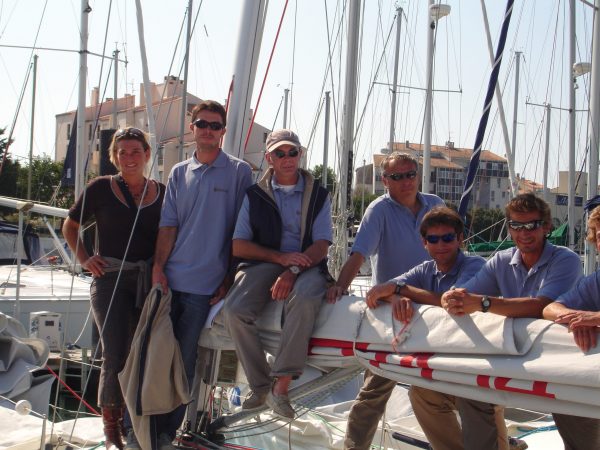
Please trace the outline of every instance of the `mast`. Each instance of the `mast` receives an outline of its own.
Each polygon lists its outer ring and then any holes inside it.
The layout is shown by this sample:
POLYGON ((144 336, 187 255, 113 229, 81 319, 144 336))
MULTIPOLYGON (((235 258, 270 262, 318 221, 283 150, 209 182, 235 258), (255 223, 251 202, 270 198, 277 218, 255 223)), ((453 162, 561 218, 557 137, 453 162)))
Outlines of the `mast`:
MULTIPOLYGON (((426 81, 426 92, 424 117, 423 160, 422 187, 422 192, 429 193, 430 177, 431 132, 432 124, 432 119, 431 115, 432 109, 433 66, 433 41, 435 30, 435 21, 428 15, 429 19, 427 25, 427 58, 426 81)), ((434 4, 434 0, 429 0, 428 14, 434 4)))
POLYGON ((347 260, 347 229, 348 223, 347 218, 351 210, 351 191, 353 164, 354 152, 353 153, 357 78, 357 66, 360 23, 361 0, 349 1, 347 49, 345 72, 345 85, 343 119, 341 137, 341 161, 340 184, 340 198, 339 207, 342 219, 338 225, 338 239, 342 250, 340 262, 342 264, 347 260))
POLYGON ((546 113, 546 132, 545 139, 546 137, 545 148, 545 155, 543 167, 543 197, 544 201, 549 202, 548 176, 549 155, 550 137, 551 113, 552 108, 549 103, 545 105, 546 113))
POLYGON ((33 57, 33 67, 32 90, 32 103, 31 118, 30 135, 29 158, 28 174, 27 195, 27 200, 32 200, 31 194, 33 153, 34 139, 35 108, 36 94, 37 63, 38 57, 37 53, 33 57))
POLYGON ((567 210, 568 218, 568 247, 574 250, 575 242, 575 206, 574 202, 575 198, 575 141, 576 123, 575 124, 576 115, 575 78, 573 72, 573 68, 575 64, 576 52, 575 32, 576 30, 576 21, 575 0, 569 0, 569 20, 570 32, 569 55, 569 63, 568 74, 570 82, 569 85, 569 130, 568 143, 569 149, 568 164, 568 206, 567 210))
POLYGON ((289 128, 287 127, 288 119, 288 103, 289 91, 290 91, 287 87, 284 91, 284 105, 283 124, 283 128, 285 129, 289 128))
POLYGON ((113 57, 114 70, 113 79, 114 83, 113 87, 114 93, 112 109, 112 128, 117 130, 118 126, 118 120, 117 115, 118 111, 117 107, 118 91, 118 60, 119 50, 115 49, 113 52, 113 57))
MULTIPOLYGON (((589 105, 590 112, 589 141, 589 156, 587 192, 587 198, 590 199, 597 195, 599 150, 600 144, 600 36, 600 18, 597 11, 600 6, 600 0, 595 0, 595 8, 593 26, 592 51, 591 59, 592 63, 590 81, 591 87, 589 105)), ((594 272, 596 252, 594 246, 586 246, 586 251, 584 269, 586 275, 594 272)))
POLYGON ((191 35, 192 19, 192 12, 193 0, 188 0, 187 17, 186 44, 185 42, 186 48, 184 60, 183 87, 183 91, 181 95, 181 111, 179 137, 178 156, 178 161, 182 161, 183 159, 184 140, 187 112, 187 89, 189 65, 189 55, 191 35))
POLYGON ((512 132, 511 149, 513 157, 508 163, 512 166, 511 171, 514 175, 515 171, 515 160, 514 156, 516 155, 516 136, 518 120, 518 97, 519 89, 520 67, 520 59, 523 52, 516 51, 515 54, 516 61, 515 70, 515 86, 513 110, 513 125, 512 132))
MULTIPOLYGON (((396 19, 397 21, 396 34, 395 53, 394 64, 392 91, 390 123, 389 148, 389 152, 393 152, 393 144, 395 140, 395 121, 397 89, 399 56, 399 51, 401 31, 401 20, 403 12, 403 8, 399 7, 396 10, 396 19)), ((364 164, 363 169, 364 171, 364 164)))
POLYGON ((76 142, 75 173, 74 187, 75 189, 75 198, 78 198, 82 191, 85 181, 84 170, 87 157, 85 141, 85 130, 86 88, 88 41, 88 15, 92 10, 87 0, 81 0, 81 15, 80 38, 79 72, 78 87, 77 129, 76 142))
POLYGON ((246 0, 244 4, 241 19, 233 81, 233 89, 227 117, 227 132, 224 139, 223 150, 236 157, 243 157, 243 143, 249 124, 249 109, 254 84, 257 64, 261 45, 266 9, 265 0, 246 0))
POLYGON ((153 162, 156 160, 157 152, 157 142, 155 118, 152 104, 153 102, 153 98, 149 76, 144 34, 143 17, 140 0, 136 0, 136 11, 137 25, 140 48, 141 59, 142 63, 144 86, 144 92, 150 139, 150 145, 152 154, 151 158, 153 163, 151 166, 151 178, 157 180, 159 179, 158 170, 158 165, 153 162))
POLYGON ((328 179, 328 158, 329 136, 330 110, 330 90, 325 93, 325 113, 324 136, 324 146, 323 159, 322 182, 323 186, 327 189, 328 179))

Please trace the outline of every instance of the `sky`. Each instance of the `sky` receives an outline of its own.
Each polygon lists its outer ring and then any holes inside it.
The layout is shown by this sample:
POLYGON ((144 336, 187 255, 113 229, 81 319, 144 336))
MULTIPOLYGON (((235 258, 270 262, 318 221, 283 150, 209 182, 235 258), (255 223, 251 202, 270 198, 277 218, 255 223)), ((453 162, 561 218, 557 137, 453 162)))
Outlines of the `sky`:
MULTIPOLYGON (((337 170, 337 156, 343 109, 347 20, 345 15, 346 2, 330 0, 289 0, 258 109, 257 100, 286 0, 269 0, 251 108, 257 109, 256 121, 268 128, 283 126, 282 99, 286 88, 291 90, 288 127, 297 131, 303 143, 309 147, 309 167, 323 162, 324 115, 321 107, 325 90, 332 92, 329 165, 337 170)), ((76 109, 77 99, 80 0, 0 0, 0 126, 10 130, 15 122, 11 152, 17 158, 27 157, 30 144, 32 100, 32 78, 24 82, 34 51, 10 46, 70 49, 69 53, 37 49, 38 61, 32 154, 54 156, 55 114, 76 109), (24 89, 21 109, 16 116, 19 97, 24 89)), ((391 97, 394 52, 396 7, 402 7, 398 96, 395 141, 423 142, 423 122, 427 20, 427 1, 365 0, 361 5, 360 63, 355 69, 359 77, 355 151, 357 166, 388 145, 391 97)), ((515 52, 522 52, 516 138, 516 172, 541 182, 545 139, 545 109, 531 104, 551 103, 553 107, 568 107, 568 2, 555 0, 516 0, 500 77, 510 135, 513 125, 515 70, 515 52)), ((473 148, 491 68, 479 0, 447 0, 453 12, 438 22, 436 33, 432 144, 443 145, 449 140, 459 147, 473 148)), ((188 91, 196 96, 224 101, 231 81, 238 43, 243 0, 195 0, 191 9, 195 24, 189 63, 188 91)), ((139 94, 142 77, 135 4, 134 0, 89 0, 89 51, 110 56, 116 46, 128 63, 118 65, 118 95, 139 94)), ((158 83, 167 75, 181 75, 184 49, 180 39, 188 1, 174 0, 167 2, 141 1, 150 79, 158 83)), ((567 170, 567 114, 554 108, 550 130, 549 186, 556 186, 559 170, 567 170)), ((113 79, 108 60, 92 55, 88 57, 88 96, 95 85, 108 97, 113 97, 113 79)), ((589 61, 592 29, 591 8, 576 0, 578 61, 589 61)), ((491 112, 484 147, 504 157, 505 151, 495 104, 491 112)), ((495 49, 506 2, 486 0, 487 12, 495 49)), ((577 166, 583 166, 588 119, 583 111, 577 115, 577 166)), ((589 74, 578 79, 577 100, 579 109, 587 109, 589 74)))

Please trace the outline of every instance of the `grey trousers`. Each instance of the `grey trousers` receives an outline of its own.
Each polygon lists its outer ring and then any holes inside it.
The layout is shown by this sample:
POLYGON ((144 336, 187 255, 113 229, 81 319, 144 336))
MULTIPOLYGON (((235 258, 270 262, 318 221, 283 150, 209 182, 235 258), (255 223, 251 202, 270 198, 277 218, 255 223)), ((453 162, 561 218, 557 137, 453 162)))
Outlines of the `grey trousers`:
POLYGON ((281 265, 269 263, 262 263, 243 268, 237 273, 234 284, 225 299, 224 310, 225 323, 236 347, 236 351, 252 390, 259 393, 266 392, 270 389, 272 377, 287 376, 298 377, 302 373, 307 356, 309 340, 326 291, 326 279, 317 266, 302 273, 298 276, 290 294, 284 301, 281 338, 272 369, 267 363, 255 322, 267 304, 274 301, 271 297, 270 288, 283 270, 281 265))

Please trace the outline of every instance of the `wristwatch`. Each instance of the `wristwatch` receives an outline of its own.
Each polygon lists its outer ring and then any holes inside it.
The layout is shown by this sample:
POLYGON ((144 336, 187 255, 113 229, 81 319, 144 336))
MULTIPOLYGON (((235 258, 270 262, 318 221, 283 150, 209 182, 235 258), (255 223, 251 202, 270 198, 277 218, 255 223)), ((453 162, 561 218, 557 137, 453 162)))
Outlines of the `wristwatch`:
POLYGON ((490 298, 486 295, 484 295, 481 300, 481 311, 485 313, 488 312, 491 306, 491 302, 490 298))
POLYGON ((402 281, 396 281, 395 284, 394 294, 397 295, 401 295, 401 289, 406 286, 406 282, 402 281))
POLYGON ((299 275, 301 271, 299 267, 295 265, 293 265, 288 268, 291 273, 295 275, 299 275))

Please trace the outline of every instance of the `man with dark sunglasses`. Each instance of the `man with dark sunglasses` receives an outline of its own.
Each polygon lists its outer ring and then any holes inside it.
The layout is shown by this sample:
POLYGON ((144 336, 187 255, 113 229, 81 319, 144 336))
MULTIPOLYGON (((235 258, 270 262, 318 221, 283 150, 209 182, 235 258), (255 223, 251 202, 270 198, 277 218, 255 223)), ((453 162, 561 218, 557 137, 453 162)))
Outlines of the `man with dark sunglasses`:
MULTIPOLYGON (((509 232, 516 246, 496 253, 470 281, 457 283, 457 288, 448 291, 442 295, 442 306, 451 314, 460 316, 478 311, 497 314, 509 317, 524 317, 541 318, 544 307, 573 287, 582 275, 582 265, 578 255, 567 248, 553 245, 546 239, 551 229, 551 213, 547 203, 531 193, 521 194, 510 200, 505 209, 505 213, 509 232)), ((588 449, 597 448, 598 436, 580 436, 577 441, 577 434, 566 431, 587 419, 559 414, 553 414, 560 434, 567 449, 588 449)), ((485 416, 480 413, 491 409, 494 405, 471 401, 460 411, 464 422, 474 424, 469 431, 474 433, 476 428, 486 425, 476 421, 485 416)))
POLYGON ((298 136, 292 131, 283 129, 274 131, 266 139, 266 159, 270 167, 260 181, 248 189, 237 221, 233 239, 233 255, 242 259, 234 284, 225 301, 224 311, 226 325, 235 344, 237 353, 253 393, 242 404, 244 410, 256 409, 265 403, 278 415, 291 420, 296 416, 288 397, 289 382, 301 375, 306 361, 309 340, 325 293, 328 278, 326 253, 332 240, 331 203, 328 193, 309 172, 298 168, 302 149, 298 136), (282 302, 282 327, 279 348, 266 348, 275 358, 270 367, 267 362, 256 324, 265 306, 271 301, 282 302))
MULTIPOLYGON (((425 214, 436 206, 444 205, 443 200, 434 195, 419 192, 418 161, 407 153, 393 152, 382 161, 381 168, 383 183, 388 192, 375 200, 368 206, 361 223, 350 256, 344 265, 335 285, 328 290, 327 297, 329 302, 334 302, 348 291, 350 284, 357 274, 366 257, 370 257, 373 285, 383 283, 425 261, 430 259, 419 233, 419 227, 425 214)), ((373 439, 378 423, 384 412, 386 403, 396 383, 366 370, 364 383, 350 411, 344 444, 346 450, 368 449, 373 439)))
MULTIPOLYGON (((379 301, 391 302, 395 319, 406 323, 411 321, 414 311, 412 302, 440 306, 441 295, 453 286, 468 281, 484 266, 485 260, 478 256, 465 256, 460 249, 462 243, 464 227, 462 220, 456 212, 446 207, 436 207, 425 215, 420 227, 420 231, 423 243, 432 260, 423 262, 407 272, 385 283, 373 287, 367 294, 366 300, 369 308, 377 308, 379 301)), ((480 433, 463 434, 455 413, 458 408, 457 397, 413 385, 408 393, 416 417, 433 450, 475 450, 480 448, 505 450, 509 448, 507 431, 504 421, 503 408, 482 412, 490 416, 484 421, 497 424, 497 430, 494 426, 488 440, 486 427, 477 428, 480 433)))
MULTIPOLYGON (((208 100, 200 103, 193 109, 190 127, 196 143, 196 150, 190 158, 175 165, 170 173, 162 209, 152 276, 153 284, 160 283, 164 291, 171 287, 173 293, 171 312, 174 333, 180 348, 190 389, 194 381, 199 336, 211 306, 224 297, 231 283, 230 270, 231 240, 236 218, 247 188, 252 184, 251 169, 247 163, 223 152, 220 145, 226 127, 226 112, 221 104, 208 100)), ((184 417, 185 404, 172 412, 155 417, 159 450, 169 450, 174 448, 171 442, 184 417)))

